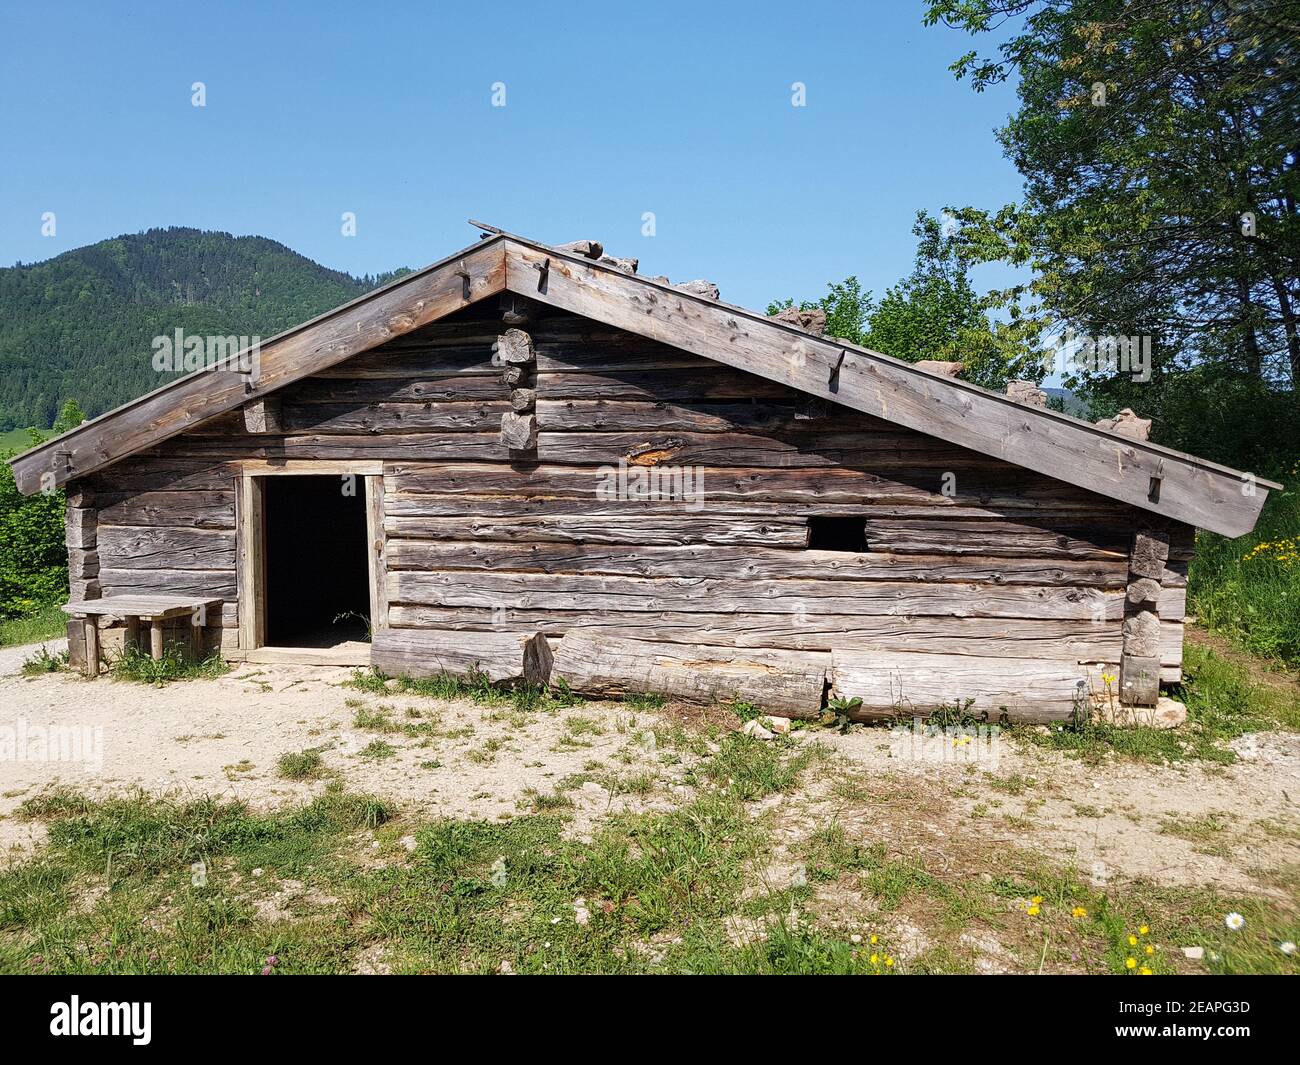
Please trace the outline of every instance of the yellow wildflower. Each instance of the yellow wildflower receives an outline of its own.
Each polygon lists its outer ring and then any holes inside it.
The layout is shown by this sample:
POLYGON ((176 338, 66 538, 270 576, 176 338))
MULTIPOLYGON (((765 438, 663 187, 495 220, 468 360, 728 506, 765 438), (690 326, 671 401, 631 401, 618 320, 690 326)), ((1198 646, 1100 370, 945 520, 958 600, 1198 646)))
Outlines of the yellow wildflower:
POLYGON ((1075 918, 1083 918, 1087 916, 1087 910, 1080 906, 1073 908, 1072 915, 1075 918))
POLYGON ((1148 934, 1149 930, 1148 925, 1142 925, 1139 929, 1139 934, 1144 936, 1148 934))
POLYGON ((1127 969, 1131 970, 1137 967, 1137 963, 1136 959, 1132 957, 1127 957, 1125 964, 1127 969))

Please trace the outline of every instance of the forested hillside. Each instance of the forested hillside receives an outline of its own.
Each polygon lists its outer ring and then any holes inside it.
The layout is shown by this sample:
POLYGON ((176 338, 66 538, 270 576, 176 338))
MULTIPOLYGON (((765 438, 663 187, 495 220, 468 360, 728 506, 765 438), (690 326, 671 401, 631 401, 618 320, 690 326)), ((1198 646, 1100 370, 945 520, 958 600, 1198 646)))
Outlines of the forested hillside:
POLYGON ((259 335, 264 338, 358 296, 395 275, 359 278, 324 268, 271 239, 173 227, 106 240, 39 263, 0 269, 0 432, 29 425, 49 428, 66 399, 74 399, 93 417, 157 386, 168 378, 151 368, 151 340, 179 329, 193 335, 259 335))

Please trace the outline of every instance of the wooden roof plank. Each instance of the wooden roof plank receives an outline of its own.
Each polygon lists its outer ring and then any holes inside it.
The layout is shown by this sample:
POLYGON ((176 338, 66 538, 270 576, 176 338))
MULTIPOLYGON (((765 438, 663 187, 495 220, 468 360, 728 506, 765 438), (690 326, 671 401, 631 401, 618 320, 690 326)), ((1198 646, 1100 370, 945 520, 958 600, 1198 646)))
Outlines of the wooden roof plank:
POLYGON ((834 338, 824 338, 741 308, 694 295, 508 234, 507 288, 569 312, 645 336, 790 386, 817 396, 1188 524, 1232 537, 1251 530, 1273 483, 1156 445, 1123 437, 1059 413, 1027 406, 965 382, 932 374, 913 365, 834 338), (544 284, 540 268, 548 262, 544 284))
POLYGON ((26 494, 58 486, 167 439, 262 396, 504 290, 504 248, 500 238, 490 238, 260 344, 259 373, 250 391, 245 377, 227 370, 205 369, 183 377, 11 459, 18 489, 26 494))

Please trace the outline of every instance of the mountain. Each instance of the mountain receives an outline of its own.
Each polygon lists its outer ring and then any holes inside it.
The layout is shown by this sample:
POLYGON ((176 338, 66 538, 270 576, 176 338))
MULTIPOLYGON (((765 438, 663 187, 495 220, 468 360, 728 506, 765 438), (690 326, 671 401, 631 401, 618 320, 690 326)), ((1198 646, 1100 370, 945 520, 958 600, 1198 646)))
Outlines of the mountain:
POLYGON ((1056 387, 1043 387, 1043 391, 1051 398, 1056 398, 1062 400, 1064 413, 1087 420, 1089 409, 1088 403, 1075 393, 1068 389, 1056 387))
POLYGON ((271 336, 368 291, 407 271, 361 278, 325 268, 270 239, 174 227, 109 239, 39 263, 0 269, 0 432, 28 425, 50 427, 64 401, 73 398, 92 417, 138 396, 173 377, 152 369, 153 337, 173 334, 178 328, 191 335, 271 336))

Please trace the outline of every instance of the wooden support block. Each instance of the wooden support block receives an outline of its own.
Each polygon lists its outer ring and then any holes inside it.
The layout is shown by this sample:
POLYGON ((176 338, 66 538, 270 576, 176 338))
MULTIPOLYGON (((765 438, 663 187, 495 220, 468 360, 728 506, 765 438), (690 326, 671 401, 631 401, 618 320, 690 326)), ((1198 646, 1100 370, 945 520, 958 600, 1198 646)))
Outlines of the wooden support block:
POLYGON ((139 617, 132 615, 128 615, 125 620, 126 624, 126 628, 124 640, 124 650, 139 649, 140 641, 140 621, 139 617))
POLYGON ((531 387, 533 379, 532 368, 528 366, 508 365, 502 370, 502 380, 505 385, 511 388, 531 387))
POLYGON ((1124 654, 1139 657, 1158 657, 1160 653, 1161 629, 1158 614, 1149 610, 1142 610, 1124 619, 1122 627, 1124 654))
POLYGON ((68 567, 70 580, 89 580, 97 577, 99 572, 99 559, 97 551, 93 550, 89 551, 74 549, 68 551, 68 567))
POLYGON ((65 516, 66 544, 69 549, 91 550, 97 546, 97 510, 90 508, 80 508, 68 507, 65 516))
POLYGON ((519 328, 511 328, 498 337, 495 349, 500 362, 513 365, 531 365, 536 363, 536 355, 531 336, 519 328))
POLYGON ((101 582, 97 579, 84 579, 72 578, 70 582, 70 600, 92 600, 101 598, 101 582))
POLYGON ((1159 657, 1124 654, 1121 659, 1120 700, 1123 704, 1142 706, 1154 706, 1158 700, 1161 668, 1159 657))
POLYGON ((522 451, 533 450, 537 447, 538 437, 537 420, 535 414, 522 414, 508 413, 502 415, 500 436, 501 444, 513 451, 522 451))
POLYGON ((150 622, 150 650, 151 658, 156 661, 162 659, 164 648, 164 624, 162 620, 155 618, 150 622))
POLYGON ((519 388, 512 391, 511 398, 512 409, 517 413, 530 413, 535 410, 536 402, 536 390, 528 388, 519 388))
POLYGON ((1150 604, 1154 610, 1154 604, 1158 603, 1161 591, 1161 585, 1158 580, 1147 577, 1140 577, 1130 581, 1127 587, 1126 596, 1129 604, 1150 604))
POLYGON ((281 398, 276 395, 254 400, 244 405, 243 410, 245 430, 251 434, 278 434, 284 432, 281 414, 281 398))
POLYGON ((1165 564, 1169 557, 1169 536, 1167 532, 1149 530, 1135 535, 1130 555, 1130 572, 1135 576, 1160 580, 1165 570, 1165 564))
POLYGON ((65 488, 65 497, 67 506, 74 508, 83 509, 93 507, 95 500, 95 491, 85 480, 71 481, 65 488))
POLYGON ((81 618, 72 617, 68 620, 66 629, 68 644, 69 666, 81 671, 85 670, 85 643, 84 624, 81 618))
POLYGON ((100 670, 100 654, 98 626, 98 617, 87 617, 83 622, 83 630, 85 654, 84 671, 85 675, 92 677, 97 676, 100 670))
POLYGON ((494 683, 546 684, 550 677, 551 653, 545 637, 540 634, 521 632, 466 632, 425 629, 389 629, 374 632, 371 648, 371 665, 381 672, 395 676, 428 677, 444 674, 460 677, 481 673, 494 683))
POLYGON ((597 629, 570 631, 558 643, 551 672, 554 684, 563 681, 574 691, 603 697, 654 691, 680 700, 704 704, 739 699, 750 702, 768 712, 805 718, 820 712, 829 657, 825 652, 795 652, 662 643, 614 638, 597 629))
POLYGON ((501 296, 500 304, 503 322, 508 326, 523 326, 536 319, 539 315, 542 306, 522 296, 512 293, 506 293, 501 296))

